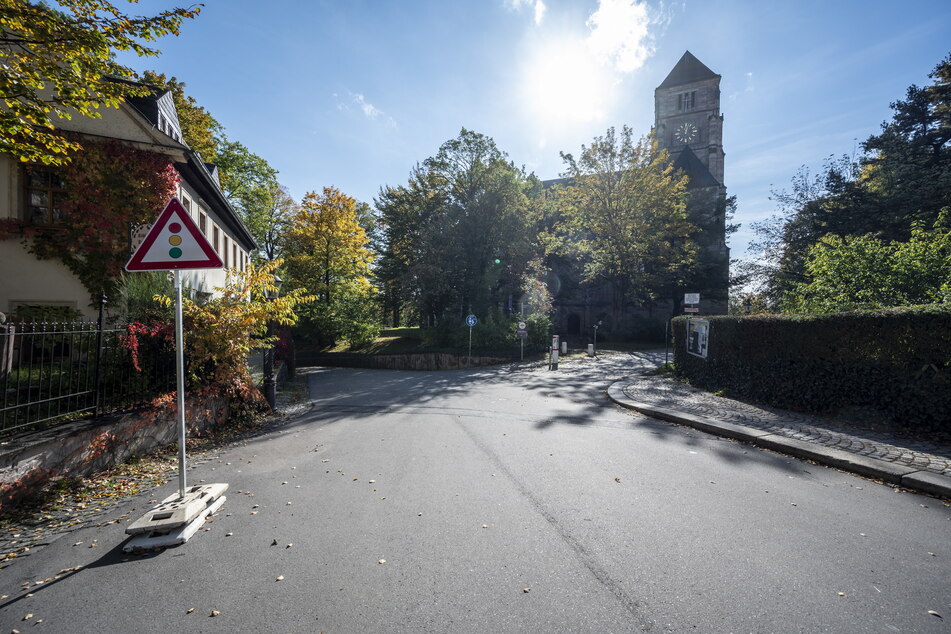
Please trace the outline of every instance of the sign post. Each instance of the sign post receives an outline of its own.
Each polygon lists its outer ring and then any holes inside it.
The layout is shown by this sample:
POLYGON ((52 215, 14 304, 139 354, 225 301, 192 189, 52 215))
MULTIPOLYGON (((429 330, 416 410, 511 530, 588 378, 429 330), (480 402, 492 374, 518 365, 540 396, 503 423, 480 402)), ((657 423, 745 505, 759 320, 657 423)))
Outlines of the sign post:
POLYGON ((470 314, 466 318, 466 323, 469 328, 469 346, 468 359, 470 366, 471 364, 472 335, 472 328, 478 323, 475 315, 470 314))
POLYGON ((194 491, 187 491, 186 474, 186 436, 184 382, 184 356, 181 270, 223 268, 223 262, 178 199, 173 197, 136 248, 125 268, 129 272, 150 271, 173 271, 175 293, 175 333, 177 392, 177 412, 179 455, 179 496, 171 496, 127 527, 126 532, 137 536, 123 548, 128 551, 160 547, 183 543, 203 524, 204 518, 222 505, 227 484, 215 484, 193 487, 194 491))
POLYGON ((520 341, 520 355, 521 361, 524 361, 524 342, 528 335, 527 330, 527 323, 521 320, 518 324, 518 329, 516 334, 520 341))

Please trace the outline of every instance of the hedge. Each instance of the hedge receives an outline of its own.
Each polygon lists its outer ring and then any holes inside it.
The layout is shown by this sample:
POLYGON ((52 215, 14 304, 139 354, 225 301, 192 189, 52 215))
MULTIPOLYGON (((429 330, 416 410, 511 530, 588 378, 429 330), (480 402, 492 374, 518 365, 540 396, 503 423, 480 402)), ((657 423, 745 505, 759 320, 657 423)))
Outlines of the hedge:
POLYGON ((676 373, 698 387, 782 408, 830 415, 847 408, 871 409, 887 416, 894 424, 928 431, 951 430, 951 305, 940 305, 816 315, 777 315, 734 317, 721 316, 707 317, 710 323, 707 358, 686 353, 686 316, 673 320, 676 373))

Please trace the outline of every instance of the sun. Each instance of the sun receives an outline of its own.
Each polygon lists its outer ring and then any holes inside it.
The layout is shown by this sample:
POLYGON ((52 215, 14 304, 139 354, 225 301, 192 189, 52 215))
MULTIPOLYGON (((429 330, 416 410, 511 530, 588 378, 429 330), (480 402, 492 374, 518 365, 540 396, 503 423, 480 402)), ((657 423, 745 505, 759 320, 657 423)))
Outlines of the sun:
POLYGON ((527 58, 524 66, 522 82, 523 101, 529 116, 547 129, 572 127, 605 118, 613 98, 614 78, 597 61, 582 39, 558 38, 538 44, 527 58))

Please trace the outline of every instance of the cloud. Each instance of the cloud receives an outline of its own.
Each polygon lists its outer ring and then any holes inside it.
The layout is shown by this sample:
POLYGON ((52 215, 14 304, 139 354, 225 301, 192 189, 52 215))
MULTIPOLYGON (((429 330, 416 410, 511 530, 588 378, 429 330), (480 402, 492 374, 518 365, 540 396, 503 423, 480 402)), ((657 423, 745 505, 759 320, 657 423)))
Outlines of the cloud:
POLYGON ((341 111, 347 111, 351 110, 351 106, 356 106, 363 114, 367 118, 373 120, 381 120, 393 127, 397 126, 395 120, 379 108, 368 102, 363 94, 346 91, 349 97, 349 101, 341 100, 337 92, 331 95, 337 100, 336 108, 341 111))
POLYGON ((604 64, 611 66, 619 72, 628 73, 639 69, 655 51, 654 38, 650 31, 652 20, 647 4, 638 0, 599 0, 599 6, 589 17, 586 24, 590 31, 586 43, 595 56, 604 64))
POLYGON ((540 25, 547 11, 547 7, 543 0, 506 0, 506 4, 512 11, 519 11, 525 8, 532 8, 534 16, 534 25, 540 25))

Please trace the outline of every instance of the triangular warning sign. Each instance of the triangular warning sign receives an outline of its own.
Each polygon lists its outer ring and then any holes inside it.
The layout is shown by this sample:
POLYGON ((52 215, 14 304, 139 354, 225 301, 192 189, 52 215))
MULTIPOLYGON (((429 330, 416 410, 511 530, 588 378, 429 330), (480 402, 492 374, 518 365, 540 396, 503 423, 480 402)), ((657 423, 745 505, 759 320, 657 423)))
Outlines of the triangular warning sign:
POLYGON ((125 267, 127 271, 172 270, 222 268, 223 262, 211 245, 195 224, 179 200, 174 196, 168 203, 125 267))

